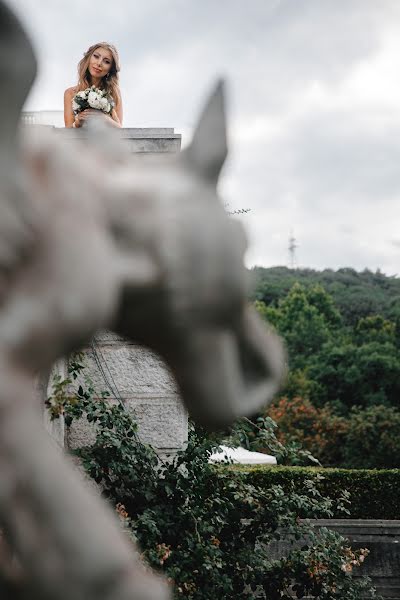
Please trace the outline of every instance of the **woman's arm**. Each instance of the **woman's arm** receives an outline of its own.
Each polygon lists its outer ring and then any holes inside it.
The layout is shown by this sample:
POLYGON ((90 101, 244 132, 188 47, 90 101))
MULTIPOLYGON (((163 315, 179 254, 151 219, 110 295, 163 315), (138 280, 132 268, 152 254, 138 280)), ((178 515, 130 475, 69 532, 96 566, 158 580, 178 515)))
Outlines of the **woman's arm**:
POLYGON ((112 111, 111 113, 111 117, 115 123, 115 126, 120 127, 122 127, 123 117, 123 113, 122 100, 119 91, 115 101, 115 106, 112 111))
POLYGON ((73 125, 75 119, 74 114, 72 108, 72 100, 74 96, 75 90, 74 88, 68 88, 64 94, 64 122, 66 128, 71 128, 73 125))
POLYGON ((92 111, 90 109, 86 109, 75 116, 72 109, 72 101, 77 91, 77 88, 72 87, 67 89, 64 94, 64 120, 66 128, 71 128, 73 127, 80 128, 84 123, 90 116, 92 111))

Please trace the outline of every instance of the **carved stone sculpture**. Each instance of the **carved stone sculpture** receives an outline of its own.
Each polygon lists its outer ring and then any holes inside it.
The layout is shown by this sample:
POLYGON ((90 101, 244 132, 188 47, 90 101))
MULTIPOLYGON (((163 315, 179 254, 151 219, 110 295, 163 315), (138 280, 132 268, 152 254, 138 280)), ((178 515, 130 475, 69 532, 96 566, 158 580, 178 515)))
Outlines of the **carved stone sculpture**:
POLYGON ((0 0, 0 47, 3 59, 2 82, 7 93, 0 94, 0 521, 4 535, 20 566, 18 592, 22 598, 92 600, 159 599, 168 597, 167 587, 141 565, 106 507, 82 485, 75 471, 54 450, 44 432, 33 402, 32 376, 90 338, 98 329, 107 328, 142 343, 160 354, 172 369, 189 412, 208 427, 229 423, 238 415, 254 412, 272 396, 282 376, 284 360, 281 345, 246 303, 247 277, 243 262, 245 240, 241 227, 227 216, 216 194, 216 182, 227 153, 222 83, 218 85, 201 117, 189 149, 177 156, 167 156, 144 162, 122 152, 116 132, 107 130, 97 121, 77 154, 56 137, 41 131, 19 143, 17 132, 20 111, 35 75, 35 58, 24 31, 8 7, 0 0))

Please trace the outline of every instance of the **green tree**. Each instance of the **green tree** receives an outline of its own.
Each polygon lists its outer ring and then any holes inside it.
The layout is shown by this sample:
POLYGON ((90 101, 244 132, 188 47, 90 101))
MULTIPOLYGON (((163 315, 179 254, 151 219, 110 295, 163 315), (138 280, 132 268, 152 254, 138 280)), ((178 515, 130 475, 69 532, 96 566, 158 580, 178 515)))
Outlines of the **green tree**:
POLYGON ((256 300, 254 303, 255 308, 262 318, 276 329, 279 330, 279 325, 281 317, 281 313, 279 309, 273 306, 268 306, 262 301, 256 300))
POLYGON ((393 344, 389 343, 370 342, 358 346, 352 343, 337 344, 336 341, 331 341, 322 348, 320 352, 312 357, 308 364, 308 373, 310 378, 314 383, 312 399, 319 406, 329 402, 341 408, 344 413, 348 412, 353 405, 366 406, 380 404, 399 406, 400 394, 400 358, 393 344))
POLYGON ((371 342, 377 342, 384 343, 388 342, 392 344, 396 344, 396 324, 380 315, 373 315, 359 319, 355 329, 355 341, 360 344, 371 342))
POLYGON ((392 407, 378 405, 365 408, 355 408, 351 411, 345 439, 343 444, 344 466, 351 468, 400 468, 400 411, 392 407))
POLYGON ((313 306, 318 310, 319 314, 323 316, 327 324, 331 328, 336 328, 342 326, 342 318, 337 308, 331 295, 326 291, 322 285, 316 284, 309 288, 306 293, 307 299, 310 305, 313 306))
POLYGON ((277 306, 296 282, 300 283, 304 288, 308 289, 316 285, 322 286, 333 299, 335 305, 342 316, 344 324, 354 327, 361 318, 376 314, 380 314, 396 323, 400 323, 400 280, 397 276, 387 277, 379 271, 374 272, 367 270, 360 272, 347 268, 343 268, 336 271, 329 269, 318 271, 310 269, 289 269, 285 267, 274 267, 270 268, 254 267, 251 272, 255 285, 252 298, 262 301, 269 306, 277 306))
POLYGON ((289 356, 289 365, 291 369, 301 369, 305 367, 309 358, 319 352, 322 346, 331 338, 332 332, 339 320, 339 315, 335 310, 329 297, 319 285, 308 290, 299 284, 295 284, 287 295, 279 304, 274 316, 276 328, 283 337, 287 345, 289 356))

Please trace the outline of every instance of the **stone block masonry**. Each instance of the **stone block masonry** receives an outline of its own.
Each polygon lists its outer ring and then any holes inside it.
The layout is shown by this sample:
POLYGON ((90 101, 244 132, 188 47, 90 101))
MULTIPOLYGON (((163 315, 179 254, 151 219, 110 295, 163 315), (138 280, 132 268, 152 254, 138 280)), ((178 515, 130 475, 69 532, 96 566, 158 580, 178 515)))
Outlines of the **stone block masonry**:
MULTIPOLYGON (((172 454, 182 447, 187 440, 188 430, 187 414, 180 399, 174 379, 165 365, 159 357, 149 350, 125 340, 110 332, 101 332, 84 351, 84 358, 86 365, 83 376, 77 380, 74 386, 85 385, 84 378, 89 375, 97 392, 107 391, 110 395, 110 401, 121 401, 137 422, 139 435, 142 440, 152 445, 162 454, 172 454)), ((66 445, 71 449, 94 442, 94 430, 84 419, 73 424, 66 432, 66 445)))
MULTIPOLYGON (((361 567, 356 568, 353 573, 353 577, 367 576, 371 579, 371 583, 376 589, 378 594, 385 600, 400 600, 400 521, 396 520, 333 519, 317 519, 311 521, 315 527, 326 527, 337 532, 349 540, 351 547, 355 549, 368 548, 370 553, 361 567)), ((280 541, 273 542, 269 547, 271 557, 278 559, 286 555, 295 545, 300 546, 304 544, 305 540, 294 542, 282 530, 282 536, 280 541)), ((368 596, 359 599, 367 600, 368 596)))

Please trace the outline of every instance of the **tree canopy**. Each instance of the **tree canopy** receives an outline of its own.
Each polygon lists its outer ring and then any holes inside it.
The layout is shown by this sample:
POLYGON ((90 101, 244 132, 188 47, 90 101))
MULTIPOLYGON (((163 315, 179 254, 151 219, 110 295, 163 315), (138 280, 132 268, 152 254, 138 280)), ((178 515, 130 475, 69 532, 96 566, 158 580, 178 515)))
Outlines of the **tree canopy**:
POLYGON ((273 412, 284 424, 283 442, 301 439, 318 458, 329 456, 329 448, 318 454, 318 444, 310 441, 317 427, 304 420, 306 430, 301 435, 297 415, 308 411, 316 422, 320 419, 326 424, 325 438, 339 419, 344 419, 340 426, 343 444, 342 459, 338 458, 337 448, 332 447, 331 457, 334 464, 342 463, 352 466, 365 466, 369 459, 360 460, 364 450, 379 438, 382 448, 391 448, 390 453, 383 450, 375 454, 381 458, 371 466, 392 466, 400 460, 393 457, 394 429, 400 421, 400 280, 395 277, 387 277, 379 272, 365 271, 358 273, 352 269, 327 270, 320 272, 308 270, 291 270, 284 267, 252 269, 255 282, 253 298, 260 314, 273 325, 286 342, 289 364, 289 375, 285 386, 275 404, 281 410, 273 412), (392 418, 390 442, 383 440, 384 426, 392 418), (291 403, 295 400, 297 417, 295 419, 291 403), (328 423, 331 414, 333 422, 328 423))

